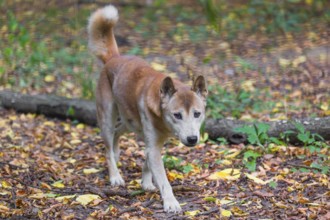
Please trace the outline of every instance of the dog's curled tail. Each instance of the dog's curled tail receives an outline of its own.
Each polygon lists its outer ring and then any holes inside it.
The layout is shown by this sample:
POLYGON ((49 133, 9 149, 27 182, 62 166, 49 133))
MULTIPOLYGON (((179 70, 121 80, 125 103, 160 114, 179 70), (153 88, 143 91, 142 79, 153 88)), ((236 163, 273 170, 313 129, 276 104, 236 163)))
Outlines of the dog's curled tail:
POLYGON ((88 45, 91 52, 105 64, 110 58, 114 56, 119 55, 117 44, 115 38, 113 29, 115 25, 118 20, 118 11, 113 5, 109 5, 97 10, 90 16, 88 24, 88 45))

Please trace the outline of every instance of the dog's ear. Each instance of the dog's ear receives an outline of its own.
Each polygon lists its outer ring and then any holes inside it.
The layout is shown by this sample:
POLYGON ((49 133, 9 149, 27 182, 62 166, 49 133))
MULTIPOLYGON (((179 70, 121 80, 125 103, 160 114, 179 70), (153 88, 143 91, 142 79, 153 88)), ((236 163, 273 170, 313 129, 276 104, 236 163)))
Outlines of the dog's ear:
POLYGON ((204 76, 200 75, 194 80, 192 90, 198 94, 205 102, 206 100, 206 99, 208 92, 206 82, 204 76))
POLYGON ((170 98, 176 91, 176 89, 175 89, 173 81, 171 77, 168 77, 164 78, 161 84, 160 90, 161 98, 162 99, 167 98, 165 97, 170 98))

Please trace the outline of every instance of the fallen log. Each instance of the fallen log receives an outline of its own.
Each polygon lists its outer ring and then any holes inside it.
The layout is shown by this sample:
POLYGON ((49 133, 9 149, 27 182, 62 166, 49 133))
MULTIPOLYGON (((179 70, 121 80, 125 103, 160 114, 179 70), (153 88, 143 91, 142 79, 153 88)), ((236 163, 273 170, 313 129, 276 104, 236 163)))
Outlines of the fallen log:
POLYGON ((17 111, 17 112, 42 114, 49 117, 54 117, 63 119, 67 118, 80 121, 81 122, 92 126, 96 126, 96 108, 94 102, 80 99, 71 99, 63 97, 51 95, 32 95, 16 93, 11 91, 6 90, 4 91, 0 91, 0 106, 7 109, 13 109, 17 111))
MULTIPOLYGON (((321 118, 308 118, 302 119, 284 120, 265 122, 261 122, 269 125, 268 136, 271 137, 279 137, 286 131, 293 131, 294 133, 289 135, 289 142, 295 144, 299 144, 297 136, 298 133, 295 124, 299 123, 303 125, 306 131, 308 131, 312 134, 317 134, 321 136, 325 140, 330 140, 330 117, 325 117, 321 118)), ((237 144, 247 142, 247 136, 234 130, 237 128, 245 126, 253 126, 257 122, 248 122, 239 120, 219 119, 207 119, 205 127, 210 139, 215 140, 220 137, 224 137, 231 143, 237 144)))
MULTIPOLYGON (((21 94, 9 91, 0 91, 0 106, 7 109, 13 109, 18 112, 42 114, 50 117, 65 118, 73 119, 92 126, 96 126, 96 108, 94 102, 80 99, 72 99, 50 95, 33 95, 21 94)), ((268 133, 269 136, 274 137, 279 137, 281 133, 290 130, 296 132, 295 123, 300 123, 304 125, 306 131, 320 135, 326 140, 330 140, 330 117, 325 117, 323 118, 312 118, 274 121, 270 122, 263 122, 270 126, 268 133)), ((234 130, 235 128, 242 127, 246 125, 253 125, 253 123, 239 120, 221 119, 207 119, 206 122, 205 130, 209 135, 210 139, 215 140, 220 137, 226 138, 231 143, 237 144, 247 142, 247 136, 234 130)), ((290 137, 290 143, 296 143, 297 139, 296 134, 292 134, 290 137)))

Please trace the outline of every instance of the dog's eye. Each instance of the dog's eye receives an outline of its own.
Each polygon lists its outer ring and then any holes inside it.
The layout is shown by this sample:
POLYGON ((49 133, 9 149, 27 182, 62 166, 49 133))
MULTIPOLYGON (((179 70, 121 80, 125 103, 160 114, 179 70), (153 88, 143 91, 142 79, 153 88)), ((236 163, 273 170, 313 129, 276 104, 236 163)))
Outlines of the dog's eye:
POLYGON ((176 119, 181 120, 182 118, 182 114, 180 113, 175 113, 173 114, 176 119))
POLYGON ((195 118, 199 118, 201 114, 200 112, 194 112, 194 116, 195 118))

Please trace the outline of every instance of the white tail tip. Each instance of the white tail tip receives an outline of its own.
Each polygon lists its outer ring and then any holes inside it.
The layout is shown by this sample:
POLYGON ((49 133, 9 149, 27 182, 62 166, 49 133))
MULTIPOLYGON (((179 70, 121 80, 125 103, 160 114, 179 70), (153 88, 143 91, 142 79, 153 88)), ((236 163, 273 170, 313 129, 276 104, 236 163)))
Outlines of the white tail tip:
POLYGON ((101 9, 101 12, 105 19, 110 20, 116 22, 118 19, 118 12, 117 8, 112 5, 108 5, 101 9))

